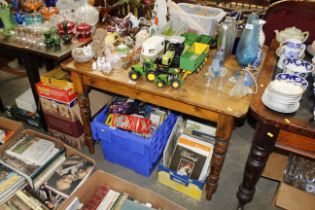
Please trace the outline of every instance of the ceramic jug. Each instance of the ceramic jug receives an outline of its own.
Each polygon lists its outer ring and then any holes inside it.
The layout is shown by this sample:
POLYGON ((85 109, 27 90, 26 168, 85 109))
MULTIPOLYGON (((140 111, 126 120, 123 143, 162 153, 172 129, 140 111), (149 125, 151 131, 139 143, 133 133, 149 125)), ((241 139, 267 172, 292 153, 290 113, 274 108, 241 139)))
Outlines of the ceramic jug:
POLYGON ((294 39, 290 38, 292 39, 287 39, 285 43, 281 43, 280 46, 280 57, 277 66, 282 69, 283 67, 283 60, 287 58, 292 59, 301 58, 305 52, 306 46, 301 40, 297 39, 294 39))
POLYGON ((276 33, 276 38, 279 43, 282 43, 286 41, 286 40, 291 38, 301 40, 299 41, 305 42, 307 39, 309 35, 309 32, 303 32, 299 29, 295 27, 290 27, 292 28, 287 28, 279 32, 278 30, 273 31, 276 33))

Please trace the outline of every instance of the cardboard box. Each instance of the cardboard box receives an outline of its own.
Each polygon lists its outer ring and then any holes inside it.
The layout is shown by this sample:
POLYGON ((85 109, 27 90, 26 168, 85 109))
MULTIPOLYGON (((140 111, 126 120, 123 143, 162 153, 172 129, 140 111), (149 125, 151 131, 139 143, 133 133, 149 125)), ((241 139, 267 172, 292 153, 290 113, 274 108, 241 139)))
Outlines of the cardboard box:
POLYGON ((52 70, 41 75, 40 78, 41 82, 46 85, 51 86, 52 86, 63 89, 69 89, 69 88, 73 89, 73 84, 72 82, 70 73, 59 68, 55 68, 57 69, 52 70))
POLYGON ((289 210, 315 210, 315 196, 309 193, 305 192, 301 190, 284 183, 283 180, 284 171, 286 167, 288 159, 288 156, 280 153, 273 152, 270 156, 268 160, 265 168, 263 172, 262 176, 278 181, 280 181, 280 185, 277 192, 275 196, 275 205, 281 208, 289 210))
POLYGON ((120 192, 125 192, 129 194, 129 196, 144 203, 151 203, 154 208, 159 208, 169 210, 184 210, 185 208, 150 190, 144 188, 132 183, 110 174, 101 170, 97 170, 94 174, 92 174, 84 184, 73 194, 57 209, 62 210, 66 209, 68 205, 72 202, 75 197, 79 198, 80 202, 85 202, 89 199, 93 192, 97 189, 98 185, 109 185, 113 189, 120 192))
POLYGON ((63 118, 60 118, 59 116, 44 112, 44 116, 48 127, 49 128, 56 130, 65 134, 73 137, 78 138, 83 134, 83 127, 80 121, 79 120, 73 121, 68 120, 63 118))
POLYGON ((10 137, 8 141, 9 141, 13 138, 19 133, 23 130, 24 126, 22 123, 12 120, 8 119, 9 118, 0 117, 0 128, 3 129, 7 129, 13 131, 13 135, 10 137))
POLYGON ((75 99, 72 101, 68 103, 59 102, 48 98, 42 97, 40 97, 40 100, 42 108, 44 112, 49 113, 53 115, 56 115, 60 117, 74 122, 74 121, 79 120, 82 124, 82 119, 80 111, 80 108, 77 99, 75 99))
POLYGON ((43 84, 44 83, 40 82, 36 84, 36 87, 38 95, 44 97, 55 100, 61 102, 68 103, 72 101, 77 98, 77 94, 75 93, 73 89, 63 89, 57 88, 43 84))
POLYGON ((76 138, 65 134, 63 133, 50 128, 48 128, 49 134, 54 137, 60 139, 62 141, 66 144, 70 146, 79 150, 81 150, 85 144, 85 133, 83 133, 80 137, 76 138))
POLYGON ((32 113, 36 112, 37 108, 36 104, 31 88, 29 88, 19 96, 16 99, 16 104, 18 108, 25 110, 32 113))
MULTIPOLYGON (((27 134, 31 135, 47 140, 51 141, 55 143, 56 147, 61 148, 65 148, 67 158, 68 157, 74 155, 80 156, 88 161, 93 164, 94 168, 95 167, 95 162, 93 159, 79 151, 63 143, 62 141, 51 136, 46 135, 42 133, 30 129, 26 129, 19 133, 20 134, 27 134)), ((1 147, 0 148, 0 154, 4 153, 4 152, 19 140, 19 138, 15 138, 19 136, 20 135, 18 135, 14 138, 9 142, 1 147)), ((91 171, 93 172, 94 169, 91 171)), ((81 187, 77 188, 80 189, 80 188, 81 187)), ((72 192, 75 193, 75 192, 76 191, 72 192)))

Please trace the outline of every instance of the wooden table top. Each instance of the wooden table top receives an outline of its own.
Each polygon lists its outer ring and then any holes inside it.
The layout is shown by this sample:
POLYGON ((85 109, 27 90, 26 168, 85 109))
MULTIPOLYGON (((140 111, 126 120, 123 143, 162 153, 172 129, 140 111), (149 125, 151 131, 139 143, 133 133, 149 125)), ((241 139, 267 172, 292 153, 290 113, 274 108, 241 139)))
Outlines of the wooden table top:
MULTIPOLYGON (((232 56, 226 61, 225 66, 229 69, 226 79, 224 80, 223 91, 217 91, 215 87, 216 81, 212 81, 210 85, 207 86, 207 79, 204 75, 208 68, 209 64, 211 64, 211 55, 216 51, 211 49, 209 58, 204 68, 198 73, 188 75, 184 82, 183 86, 178 89, 174 89, 170 87, 158 88, 155 84, 148 81, 144 78, 142 78, 136 82, 132 81, 128 76, 128 71, 131 69, 123 69, 113 72, 108 75, 104 75, 103 73, 91 70, 92 62, 82 63, 77 63, 72 58, 65 61, 61 64, 64 69, 76 72, 90 78, 96 79, 89 83, 93 86, 97 86, 101 80, 106 83, 110 84, 109 91, 113 90, 114 93, 119 93, 118 89, 123 87, 136 91, 136 94, 149 93, 165 98, 170 99, 178 104, 186 104, 194 106, 195 111, 205 110, 227 115, 237 118, 243 117, 248 111, 251 98, 251 95, 243 97, 233 97, 229 96, 229 91, 234 87, 233 83, 229 82, 228 79, 234 72, 240 70, 240 67, 236 61, 234 56, 232 56)), ((267 47, 263 48, 264 55, 266 55, 267 47)), ((207 119, 206 116, 201 118, 207 119)), ((209 114, 206 111, 205 114, 209 114)))
POLYGON ((24 44, 15 40, 15 35, 9 36, 5 36, 2 34, 0 34, 0 48, 1 46, 30 53, 35 54, 39 56, 51 59, 56 61, 60 61, 63 60, 71 55, 71 51, 75 48, 80 47, 90 42, 91 41, 80 42, 77 40, 73 39, 71 44, 67 45, 61 44, 61 50, 47 49, 44 47, 41 48, 37 47, 33 47, 29 44, 24 44))
POLYGON ((299 110, 297 112, 290 114, 285 114, 274 111, 263 105, 261 98, 265 89, 276 74, 282 71, 276 67, 277 59, 276 50, 279 45, 274 39, 273 41, 266 59, 267 61, 264 67, 264 73, 259 78, 258 84, 259 88, 257 94, 254 95, 251 102, 250 107, 252 115, 261 122, 280 129, 280 132, 276 142, 276 147, 311 158, 315 158, 315 125, 312 112, 312 107, 314 106, 313 83, 313 79, 310 75, 308 79, 309 86, 303 96, 299 110))

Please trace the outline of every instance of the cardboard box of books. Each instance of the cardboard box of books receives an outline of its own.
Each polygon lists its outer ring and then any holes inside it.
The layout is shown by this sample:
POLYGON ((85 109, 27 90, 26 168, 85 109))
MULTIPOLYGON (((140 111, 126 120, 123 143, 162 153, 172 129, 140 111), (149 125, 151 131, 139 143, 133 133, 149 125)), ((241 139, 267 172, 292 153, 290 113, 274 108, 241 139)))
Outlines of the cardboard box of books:
POLYGON ((315 199, 314 195, 301 190, 285 183, 284 182, 284 172, 286 168, 288 161, 288 156, 284 154, 273 152, 268 159, 266 166, 262 174, 263 177, 265 177, 281 182, 274 198, 276 206, 283 209, 292 210, 299 210, 301 209, 306 210, 310 210, 314 209, 315 199))
POLYGON ((62 89, 58 88, 43 84, 42 82, 38 82, 37 84, 36 82, 36 87, 38 95, 44 97, 48 98, 62 102, 68 103, 77 98, 77 95, 72 88, 68 89, 62 89))
MULTIPOLYGON (((63 203, 59 208, 61 210, 78 209, 73 207, 76 205, 80 206, 79 202, 83 204, 83 209, 87 209, 92 210, 96 208, 101 205, 103 206, 112 205, 112 207, 107 209, 118 209, 124 210, 137 209, 151 209, 180 210, 184 210, 185 208, 158 194, 148 189, 144 188, 120 178, 106 172, 98 170, 90 176, 87 180, 74 194, 70 196, 68 200, 63 203), (134 207, 135 203, 128 199, 125 198, 128 196, 137 201, 144 204, 149 203, 153 206, 149 208, 142 205, 142 208, 138 208, 134 207), (111 199, 108 195, 110 190, 114 191, 110 195, 111 199), (69 205, 73 205, 72 209, 69 205)), ((108 208, 100 208, 102 209, 106 209, 108 208)))
POLYGON ((70 73, 59 68, 57 68, 53 70, 45 73, 40 76, 40 79, 43 84, 48 85, 54 86, 58 88, 65 89, 74 88, 71 80, 71 76, 70 73))
POLYGON ((4 144, 14 137, 16 135, 23 130, 24 126, 22 123, 6 118, 2 117, 0 117, 0 145, 4 144))
POLYGON ((189 120, 185 122, 181 117, 177 121, 163 153, 163 162, 159 164, 158 175, 158 182, 178 191, 188 196, 197 200, 201 200, 205 182, 210 171, 210 163, 212 156, 215 141, 213 135, 215 134, 215 130, 213 127, 189 120))
MULTIPOLYGON (((28 184, 27 188, 19 190, 16 195, 25 203, 28 204, 27 200, 34 200, 34 203, 39 202, 47 206, 57 206, 75 192, 78 188, 94 170, 95 164, 94 160, 69 146, 65 145, 62 141, 47 135, 31 130, 23 130, 20 134, 3 146, 0 150, 0 165, 4 165, 24 177, 28 184)), ((30 206, 28 207, 32 208, 35 206, 30 206)))

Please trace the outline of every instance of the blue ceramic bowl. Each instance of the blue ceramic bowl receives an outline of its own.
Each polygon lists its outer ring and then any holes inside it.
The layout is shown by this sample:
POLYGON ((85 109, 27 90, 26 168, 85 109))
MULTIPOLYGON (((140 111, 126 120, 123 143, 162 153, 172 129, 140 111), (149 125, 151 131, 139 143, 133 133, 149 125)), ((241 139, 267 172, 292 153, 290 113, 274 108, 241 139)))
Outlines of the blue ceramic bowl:
POLYGON ((301 86, 305 92, 306 88, 307 90, 308 84, 308 83, 306 79, 295 74, 285 73, 280 73, 275 76, 275 80, 283 80, 295 83, 295 84, 301 86))
POLYGON ((306 78, 313 70, 314 72, 314 68, 313 64, 307 61, 300 59, 284 59, 283 62, 283 71, 284 73, 288 73, 295 74, 301 77, 306 78))

